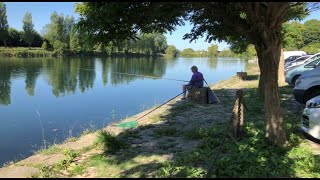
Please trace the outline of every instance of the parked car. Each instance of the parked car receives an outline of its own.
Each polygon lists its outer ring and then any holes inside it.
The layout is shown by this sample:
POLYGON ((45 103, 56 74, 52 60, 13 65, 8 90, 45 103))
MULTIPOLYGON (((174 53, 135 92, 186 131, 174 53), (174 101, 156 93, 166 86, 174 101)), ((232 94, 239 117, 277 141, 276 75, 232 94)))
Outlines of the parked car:
POLYGON ((302 64, 297 66, 292 67, 285 71, 285 80, 289 85, 293 85, 294 87, 296 80, 297 80, 299 76, 301 76, 303 72, 309 71, 319 66, 320 64, 320 55, 318 58, 308 62, 306 64, 302 64))
POLYGON ((300 55, 292 55, 294 56, 289 56, 289 57, 285 59, 285 63, 287 63, 297 59, 298 58, 302 56, 300 55))
POLYGON ((310 55, 306 55, 304 56, 300 56, 297 58, 291 61, 287 62, 285 62, 285 68, 289 67, 290 66, 294 63, 296 62, 300 62, 305 60, 310 57, 312 56, 310 55))
POLYGON ((295 85, 293 92, 296 101, 297 101, 302 104, 304 104, 310 99, 316 96, 320 95, 320 67, 318 67, 310 71, 308 71, 304 73, 296 80, 295 85))
POLYGON ((298 55, 302 56, 303 55, 307 55, 307 53, 303 51, 285 51, 283 52, 284 58, 285 59, 286 59, 291 56, 295 56, 298 55))
POLYGON ((306 62, 310 62, 320 57, 320 53, 316 53, 318 54, 315 54, 306 59, 305 60, 292 62, 289 66, 286 67, 286 69, 290 69, 288 68, 296 66, 303 64, 308 63, 306 62))
POLYGON ((305 133, 309 134, 310 135, 314 138, 320 140, 320 96, 317 96, 307 101, 306 106, 306 108, 304 109, 301 121, 301 130, 305 133))

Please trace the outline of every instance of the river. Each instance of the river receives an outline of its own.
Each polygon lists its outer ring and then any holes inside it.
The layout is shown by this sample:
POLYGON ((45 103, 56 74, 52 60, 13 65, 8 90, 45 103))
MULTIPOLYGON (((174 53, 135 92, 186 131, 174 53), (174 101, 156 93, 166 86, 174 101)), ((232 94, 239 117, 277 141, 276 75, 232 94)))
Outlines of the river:
POLYGON ((6 162, 20 160, 31 155, 45 145, 48 146, 54 143, 61 143, 69 137, 78 137, 85 129, 98 130, 113 122, 138 113, 168 100, 182 92, 182 86, 185 82, 167 79, 173 79, 189 81, 192 74, 190 67, 195 64, 203 74, 206 81, 210 84, 235 76, 237 71, 244 71, 247 65, 246 61, 230 58, 159 58, 155 59, 139 58, 35 58, 0 58, 0 167, 6 162), (142 77, 144 76, 153 76, 159 78, 142 77))

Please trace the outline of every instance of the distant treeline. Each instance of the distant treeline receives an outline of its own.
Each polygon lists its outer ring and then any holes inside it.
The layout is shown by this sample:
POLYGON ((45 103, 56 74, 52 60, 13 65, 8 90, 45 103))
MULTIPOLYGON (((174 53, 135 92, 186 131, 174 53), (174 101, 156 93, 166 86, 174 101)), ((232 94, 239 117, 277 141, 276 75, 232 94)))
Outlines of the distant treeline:
MULTIPOLYGON (((26 13, 22 21, 23 25, 23 31, 19 31, 9 26, 7 21, 6 10, 6 5, 2 2, 0 2, 0 20, 1 24, 0 29, 0 46, 5 47, 40 47, 44 50, 52 52, 51 55, 64 55, 87 54, 97 54, 97 53, 109 55, 117 55, 121 54, 130 55, 141 55, 154 56, 160 53, 164 54, 167 47, 166 37, 164 35, 157 33, 141 34, 143 33, 137 34, 138 40, 134 41, 132 40, 128 40, 120 42, 112 42, 101 44, 93 44, 88 35, 82 33, 78 30, 73 16, 65 16, 62 14, 58 15, 57 12, 53 12, 50 19, 50 23, 44 26, 40 35, 33 27, 32 17, 31 13, 27 12, 26 13)), ((1 49, 0 54, 7 56, 14 56, 17 54, 24 54, 29 53, 33 54, 33 52, 22 48, 7 50, 1 49)))

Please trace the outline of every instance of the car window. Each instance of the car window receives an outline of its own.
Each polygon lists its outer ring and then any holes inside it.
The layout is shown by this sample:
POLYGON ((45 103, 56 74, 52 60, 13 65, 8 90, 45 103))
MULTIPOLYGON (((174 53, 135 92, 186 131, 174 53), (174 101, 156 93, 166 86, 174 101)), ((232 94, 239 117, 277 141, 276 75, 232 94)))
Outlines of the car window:
POLYGON ((320 57, 320 54, 317 55, 313 57, 308 60, 309 62, 314 60, 320 57))
POLYGON ((316 65, 320 62, 320 58, 319 58, 305 65, 308 66, 312 66, 316 65))

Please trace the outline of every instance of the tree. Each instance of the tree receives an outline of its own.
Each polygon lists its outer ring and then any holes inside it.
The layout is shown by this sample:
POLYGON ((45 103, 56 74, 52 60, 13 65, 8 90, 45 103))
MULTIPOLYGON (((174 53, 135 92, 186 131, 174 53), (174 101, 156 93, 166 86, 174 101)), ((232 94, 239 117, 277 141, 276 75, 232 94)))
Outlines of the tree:
POLYGON ((34 26, 32 22, 32 17, 31 13, 27 12, 26 13, 23 19, 23 24, 24 36, 23 36, 26 43, 28 43, 30 49, 30 46, 33 41, 34 37, 34 30, 33 28, 34 26))
POLYGON ((177 55, 177 50, 175 46, 173 45, 169 45, 165 51, 165 53, 174 57, 178 56, 177 55))
POLYGON ((8 30, 8 34, 9 36, 8 41, 8 45, 14 47, 16 47, 21 46, 23 38, 23 33, 15 29, 10 27, 8 30))
POLYGON ((164 3, 156 2, 128 2, 124 3, 102 2, 85 2, 76 6, 76 10, 80 15, 79 27, 82 31, 86 31, 97 42, 104 41, 108 42, 117 39, 135 38, 136 32, 151 32, 156 31, 162 33, 167 31, 171 32, 175 30, 175 26, 184 24, 183 20, 190 21, 194 25, 190 33, 184 35, 184 39, 189 39, 193 41, 204 35, 209 43, 213 40, 233 42, 229 40, 237 40, 242 39, 249 43, 254 44, 257 52, 263 85, 261 90, 264 90, 267 127, 266 125, 267 137, 272 144, 282 145, 286 143, 286 138, 283 115, 280 104, 278 85, 278 73, 281 49, 282 47, 282 24, 289 20, 306 14, 310 9, 317 8, 318 3, 290 2, 243 2, 239 3, 231 2, 190 2, 182 3, 168 2, 164 3))
POLYGON ((296 21, 295 21, 291 23, 284 23, 283 27, 284 35, 284 40, 283 38, 284 44, 284 48, 288 49, 297 50, 303 47, 304 43, 304 38, 303 34, 305 33, 306 29, 306 27, 302 24, 296 21))
POLYGON ((213 44, 209 47, 208 48, 208 53, 209 57, 214 57, 218 55, 218 45, 214 44, 213 44))
POLYGON ((4 46, 7 47, 6 42, 8 38, 8 30, 9 26, 7 20, 6 11, 6 7, 5 3, 1 2, 0 3, 0 38, 3 42, 4 46))
POLYGON ((320 41, 320 21, 315 19, 312 19, 305 22, 304 25, 306 29, 303 34, 304 38, 304 45, 307 45, 312 43, 316 43, 320 41))
POLYGON ((190 57, 194 56, 194 52, 196 52, 191 48, 187 48, 183 50, 180 54, 182 56, 186 57, 190 57))
POLYGON ((70 49, 73 53, 74 52, 78 53, 81 49, 79 42, 79 38, 78 38, 76 29, 75 25, 72 25, 70 35, 70 49))

